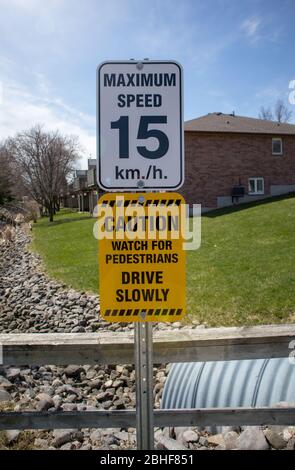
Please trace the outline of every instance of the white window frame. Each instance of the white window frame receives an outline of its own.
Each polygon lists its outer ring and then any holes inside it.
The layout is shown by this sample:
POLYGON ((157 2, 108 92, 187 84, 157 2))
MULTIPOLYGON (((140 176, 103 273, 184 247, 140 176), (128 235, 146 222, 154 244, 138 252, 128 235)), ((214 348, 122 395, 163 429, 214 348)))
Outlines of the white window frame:
POLYGON ((262 177, 251 177, 249 178, 248 179, 248 194, 251 195, 264 195, 265 193, 264 182, 264 178, 262 177), (263 190, 259 190, 257 189, 258 183, 258 181, 262 181, 263 190), (250 186, 250 181, 254 181, 254 187, 255 187, 254 191, 251 191, 250 186))
POLYGON ((272 154, 275 155, 283 155, 283 145, 282 138, 278 137, 273 137, 272 140, 272 154), (275 152, 274 149, 274 141, 280 141, 280 143, 281 147, 280 152, 275 152))

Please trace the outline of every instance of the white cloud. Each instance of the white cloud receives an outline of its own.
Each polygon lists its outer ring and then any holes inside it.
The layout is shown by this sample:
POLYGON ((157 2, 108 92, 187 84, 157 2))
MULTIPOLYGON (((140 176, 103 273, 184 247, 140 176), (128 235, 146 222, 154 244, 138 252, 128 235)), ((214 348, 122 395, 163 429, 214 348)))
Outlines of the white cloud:
POLYGON ((260 18, 258 17, 250 17, 252 18, 248 18, 242 22, 241 27, 242 31, 246 34, 246 36, 253 40, 258 38, 258 31, 260 26, 262 22, 260 18))
POLYGON ((86 159, 90 157, 95 158, 96 153, 95 146, 95 117, 79 111, 65 103, 62 99, 50 96, 50 85, 46 77, 40 74, 32 73, 32 80, 35 79, 34 88, 35 92, 30 91, 27 87, 16 81, 9 79, 2 79, 1 83, 2 95, 2 99, 0 103, 0 139, 4 139, 15 134, 15 133, 28 128, 38 123, 43 124, 47 130, 54 130, 58 129, 63 134, 78 136, 82 147, 82 166, 86 166, 86 159))

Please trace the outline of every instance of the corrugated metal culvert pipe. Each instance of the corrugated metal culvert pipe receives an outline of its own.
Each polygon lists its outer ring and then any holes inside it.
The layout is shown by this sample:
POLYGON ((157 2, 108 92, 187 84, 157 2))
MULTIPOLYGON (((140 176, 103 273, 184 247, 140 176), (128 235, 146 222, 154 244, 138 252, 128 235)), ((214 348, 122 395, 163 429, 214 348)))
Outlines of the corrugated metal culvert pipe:
MULTIPOLYGON (((167 378, 164 389, 161 406, 167 409, 187 408, 250 407, 270 406, 282 401, 295 404, 295 365, 290 364, 289 358, 276 358, 272 359, 240 360, 208 362, 186 363, 173 364, 167 378)), ((219 432, 221 428, 211 427, 210 432, 219 432)))

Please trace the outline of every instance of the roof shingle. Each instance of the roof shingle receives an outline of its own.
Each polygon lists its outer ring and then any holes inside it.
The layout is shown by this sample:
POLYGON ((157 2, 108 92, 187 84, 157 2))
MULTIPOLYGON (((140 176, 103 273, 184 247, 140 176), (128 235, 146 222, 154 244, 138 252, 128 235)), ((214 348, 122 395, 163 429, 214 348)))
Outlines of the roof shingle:
POLYGON ((244 133, 267 134, 275 134, 273 135, 288 134, 295 135, 295 124, 282 123, 234 115, 233 114, 213 113, 206 114, 207 115, 185 122, 184 129, 185 131, 208 132, 221 132, 244 133))

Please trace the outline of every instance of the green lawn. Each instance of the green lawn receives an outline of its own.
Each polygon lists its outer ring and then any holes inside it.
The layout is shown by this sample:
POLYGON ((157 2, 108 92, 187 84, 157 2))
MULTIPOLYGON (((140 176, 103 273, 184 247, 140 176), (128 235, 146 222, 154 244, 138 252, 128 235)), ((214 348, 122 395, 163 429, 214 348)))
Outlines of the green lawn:
POLYGON ((50 275, 79 290, 97 292, 98 288, 98 278, 97 241, 92 234, 92 231, 95 220, 86 213, 79 213, 75 212, 61 211, 62 212, 54 217, 54 222, 48 222, 48 218, 39 219, 37 223, 33 227, 33 241, 32 248, 41 254, 47 271, 50 275))
MULTIPOLYGON (((224 325, 255 324, 295 321, 295 197, 288 197, 270 202, 247 206, 240 210, 227 210, 216 212, 202 218, 202 245, 198 251, 188 252, 187 275, 187 294, 188 312, 200 321, 212 326, 224 325)), ((51 275, 80 290, 97 292, 98 286, 97 255, 97 242, 92 234, 94 220, 86 214, 70 213, 62 213, 56 217, 55 222, 50 224, 46 219, 39 220, 33 230, 34 237, 33 248, 42 255, 47 270, 51 275)))

